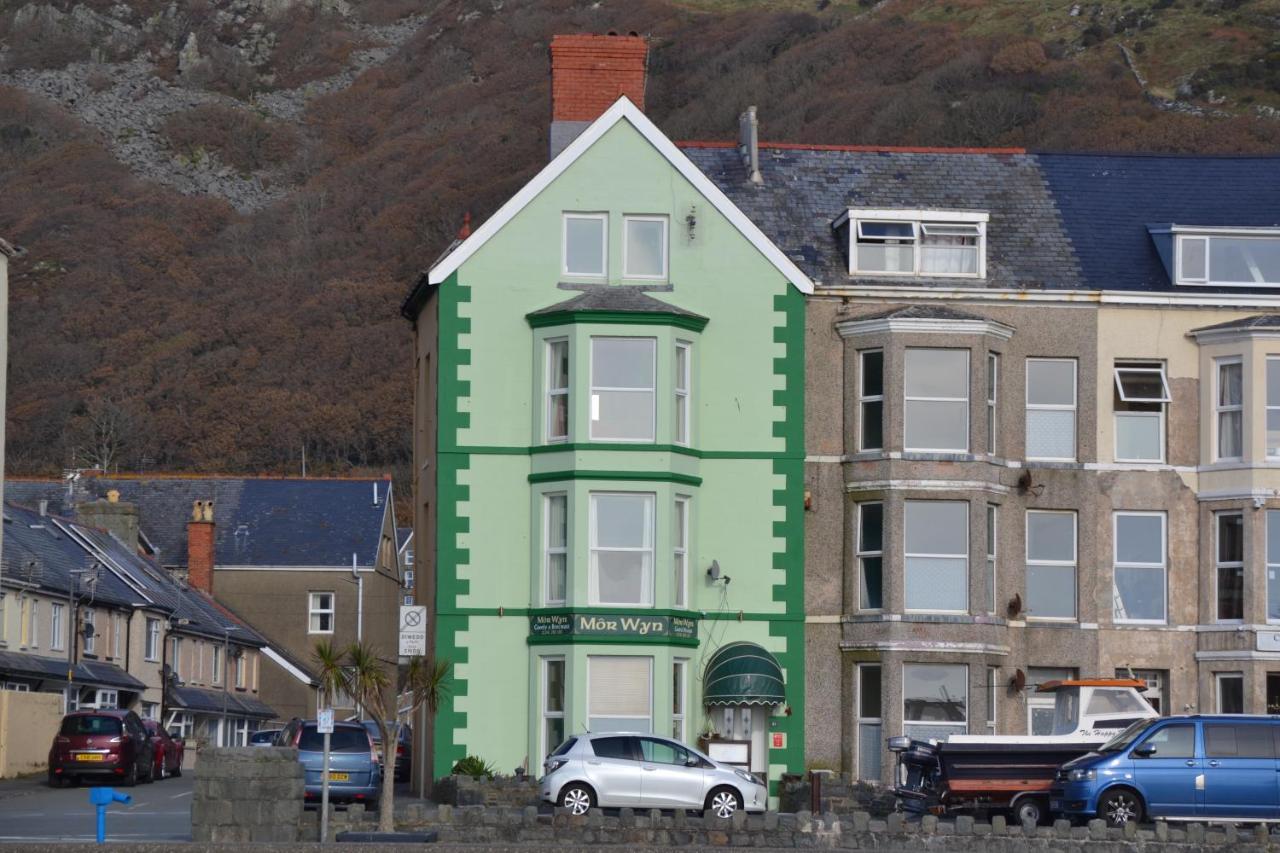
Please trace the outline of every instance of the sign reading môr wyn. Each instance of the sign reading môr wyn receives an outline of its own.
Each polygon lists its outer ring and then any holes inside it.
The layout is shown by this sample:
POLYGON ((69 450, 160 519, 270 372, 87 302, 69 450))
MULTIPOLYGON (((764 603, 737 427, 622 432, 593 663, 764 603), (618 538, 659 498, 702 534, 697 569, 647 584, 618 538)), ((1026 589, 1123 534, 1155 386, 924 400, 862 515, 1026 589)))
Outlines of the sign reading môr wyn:
POLYGON ((544 637, 585 636, 624 636, 685 639, 695 639, 697 635, 697 620, 685 617, 661 615, 634 615, 578 613, 574 614, 535 614, 530 617, 530 631, 533 636, 544 637))

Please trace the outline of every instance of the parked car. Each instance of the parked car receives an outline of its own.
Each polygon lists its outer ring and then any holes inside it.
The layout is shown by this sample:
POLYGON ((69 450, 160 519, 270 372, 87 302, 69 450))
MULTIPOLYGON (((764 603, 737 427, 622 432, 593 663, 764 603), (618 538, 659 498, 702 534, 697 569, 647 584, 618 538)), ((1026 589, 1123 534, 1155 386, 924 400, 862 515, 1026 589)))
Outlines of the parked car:
POLYGON ((1280 819, 1280 793, 1277 783, 1280 718, 1238 715, 1190 715, 1138 721, 1093 752, 1060 767, 1051 792, 1050 809, 1068 817, 1084 819, 1099 817, 1114 827, 1150 819, 1238 822, 1274 821, 1280 819))
POLYGON ((604 733, 576 735, 563 742, 544 763, 545 774, 540 781, 540 799, 564 808, 576 815, 585 814, 591 807, 674 808, 709 811, 719 817, 729 817, 737 811, 763 812, 767 804, 767 788, 758 778, 743 770, 717 761, 674 740, 649 734, 604 733))
POLYGON ((65 715, 50 748, 48 776, 50 786, 58 786, 90 777, 113 779, 126 787, 140 782, 151 782, 154 778, 154 747, 142 720, 131 710, 84 710, 65 715))
POLYGON ((251 734, 249 738, 249 745, 252 747, 267 747, 275 745, 275 740, 282 730, 280 729, 262 729, 251 734))
MULTIPOLYGON (((377 804, 380 791, 381 777, 380 767, 375 758, 374 742, 363 725, 351 722, 336 722, 330 738, 329 795, 331 802, 362 802, 371 808, 377 804)), ((305 801, 318 802, 321 796, 323 777, 323 747, 324 737, 317 729, 316 720, 292 720, 277 737, 274 745, 297 747, 305 773, 305 801)))
POLYGON ((142 721, 153 746, 153 778, 165 779, 170 776, 181 776, 185 747, 185 740, 179 736, 173 736, 156 721, 148 719, 142 721))
MULTIPOLYGON (((410 726, 402 726, 399 734, 394 765, 396 782, 408 781, 411 766, 412 748, 412 735, 410 726)), ((376 721, 367 720, 363 723, 373 739, 379 763, 382 764, 382 748, 380 736, 376 721)), ((395 730, 395 721, 388 721, 387 727, 390 732, 395 730)))

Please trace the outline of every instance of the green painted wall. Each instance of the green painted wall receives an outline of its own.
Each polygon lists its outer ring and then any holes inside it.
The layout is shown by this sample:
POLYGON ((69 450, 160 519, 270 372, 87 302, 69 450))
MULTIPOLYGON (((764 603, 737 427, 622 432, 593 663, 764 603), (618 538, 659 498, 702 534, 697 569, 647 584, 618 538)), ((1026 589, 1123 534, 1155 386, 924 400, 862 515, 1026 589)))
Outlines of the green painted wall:
POLYGON ((586 711, 586 657, 595 654, 641 654, 654 657, 654 731, 670 731, 672 659, 689 659, 689 740, 703 727, 700 676, 707 657, 725 642, 749 639, 773 651, 785 668, 790 716, 781 708, 769 727, 786 734, 786 748, 770 750, 771 774, 802 769, 803 661, 803 296, 630 125, 621 121, 440 286, 437 608, 437 652, 455 663, 454 697, 436 718, 434 773, 442 776, 463 754, 478 754, 506 772, 527 761, 534 773, 540 757, 539 656, 563 654, 567 662, 567 732, 582 730, 586 711), (676 494, 691 497, 688 610, 700 619, 698 647, 649 643, 572 642, 529 645, 529 612, 544 607, 542 583, 542 494, 558 490, 570 495, 570 608, 587 608, 589 493, 607 490, 646 491, 657 496, 654 608, 665 611, 674 607, 670 506, 676 494), (609 213, 610 283, 620 284, 622 214, 666 214, 670 220, 670 291, 649 294, 710 319, 701 332, 659 324, 629 327, 585 322, 533 328, 525 315, 574 296, 560 287, 563 211, 609 213), (589 374, 589 340, 596 334, 649 336, 658 340, 657 436, 653 445, 593 444, 587 438, 586 378, 589 374), (574 390, 569 444, 543 446, 544 341, 555 336, 569 338, 574 390), (674 447, 674 409, 670 395, 675 340, 693 342, 691 446, 674 447), (708 583, 704 572, 713 558, 733 580, 729 585, 708 583))

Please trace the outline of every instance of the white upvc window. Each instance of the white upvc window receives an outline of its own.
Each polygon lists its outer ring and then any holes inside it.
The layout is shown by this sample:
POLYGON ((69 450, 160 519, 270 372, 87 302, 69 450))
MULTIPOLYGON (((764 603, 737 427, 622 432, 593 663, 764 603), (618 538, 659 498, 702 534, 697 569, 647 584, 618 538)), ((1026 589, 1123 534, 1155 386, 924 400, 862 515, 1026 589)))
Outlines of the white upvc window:
POLYGON ((60 651, 65 649, 64 636, 65 627, 64 622, 65 605, 58 603, 52 603, 50 609, 50 650, 60 651))
POLYGON ((94 609, 90 608, 86 608, 83 612, 84 637, 83 644, 83 653, 90 655, 95 654, 96 644, 96 613, 94 609))
POLYGON ((247 672, 250 660, 249 653, 246 649, 240 649, 239 654, 235 659, 235 681, 234 685, 236 688, 243 689, 247 687, 247 672))
POLYGON ((332 634, 334 630, 335 602, 335 593, 328 591, 308 592, 308 634, 332 634))
POLYGON ((1216 436, 1216 459, 1221 460, 1233 460, 1243 458, 1243 381, 1242 362, 1239 356, 1215 360, 1215 388, 1214 393, 1216 436))
POLYGON ((591 384, 590 439, 626 442, 653 442, 655 437, 655 417, 656 339, 650 338, 592 337, 591 342, 591 384))
POLYGON ((677 496, 674 505, 673 562, 674 606, 678 608, 687 607, 688 572, 689 498, 685 496, 677 496))
POLYGON ((998 409, 997 411, 999 372, 999 354, 990 351, 987 356, 987 402, 986 415, 987 437, 987 453, 995 456, 997 449, 998 409))
POLYGON ((964 349, 936 349, 908 348, 905 352, 904 402, 904 449, 914 451, 966 452, 969 447, 969 351, 964 349))
POLYGON ((690 408, 692 344, 685 341, 677 341, 675 348, 675 381, 674 385, 675 443, 686 446, 691 442, 690 408))
POLYGON ((879 450, 883 448, 884 390, 884 357, 883 350, 861 350, 859 354, 858 406, 859 420, 858 442, 860 451, 879 450))
POLYGON ((565 213, 563 219, 563 259, 562 272, 567 276, 594 278, 606 278, 608 250, 607 245, 608 215, 604 213, 565 213))
POLYGON ((672 681, 672 738, 682 743, 687 743, 687 737, 686 716, 688 683, 687 674, 687 659, 675 658, 673 662, 672 681))
POLYGON ((545 547, 544 567, 545 575, 545 603, 549 605, 559 605, 567 602, 568 536, 568 501, 566 492, 544 495, 545 547))
POLYGON ((968 608, 968 503, 963 501, 923 501, 907 500, 905 504, 905 609, 909 612, 965 613, 968 608))
POLYGON ((1219 714, 1243 714, 1245 705, 1244 698, 1244 678, 1243 673, 1237 672, 1229 673, 1215 673, 1215 712, 1219 714))
POLYGON ((223 659, 223 650, 221 646, 213 645, 212 651, 211 684, 221 684, 223 675, 222 669, 223 659))
POLYGON ((1076 620, 1077 588, 1077 548, 1076 513, 1072 511, 1051 511, 1029 510, 1026 514, 1026 603, 1029 619, 1071 621, 1076 620))
POLYGON ((122 614, 118 614, 112 613, 112 632, 113 658, 118 660, 123 658, 124 654, 125 641, 125 620, 122 614))
POLYGON ((1175 280, 1178 285, 1236 287, 1280 287, 1280 229, 1272 228, 1181 229, 1175 226, 1176 250, 1175 280))
POLYGON ((869 611, 880 611, 883 607, 883 504, 879 502, 857 504, 856 556, 858 563, 859 585, 859 609, 869 611))
POLYGON ((565 658, 561 656, 541 658, 542 706, 541 756, 544 761, 565 739, 566 675, 565 658))
POLYGON ((1167 572, 1166 517, 1164 512, 1116 512, 1113 517, 1114 537, 1114 617, 1116 622, 1162 624, 1167 621, 1167 572))
POLYGON ((546 341, 546 438, 547 442, 566 441, 569 436, 570 408, 570 365, 569 342, 566 338, 546 341))
POLYGON ((1215 514, 1215 579, 1216 621, 1220 623, 1243 623, 1244 613, 1243 587, 1244 583, 1244 518, 1241 512, 1220 512, 1215 514))
POLYGON ((1268 356, 1266 360, 1266 413, 1265 417, 1266 451, 1267 457, 1273 459, 1280 458, 1280 356, 1268 356))
POLYGON ((997 731, 997 717, 999 685, 999 668, 994 666, 987 666, 987 716, 986 721, 988 734, 995 735, 997 731))
POLYGON ((668 218, 664 216, 648 215, 649 216, 629 215, 623 217, 623 278, 630 279, 665 280, 668 276, 668 218))
POLYGON ((146 618, 146 627, 145 652, 144 656, 147 661, 158 661, 160 653, 160 620, 156 618, 146 618))
POLYGON ((1155 362, 1117 362, 1114 370, 1115 390, 1113 403, 1115 430, 1115 457, 1116 461, 1133 462, 1160 463, 1165 461, 1165 406, 1172 401, 1163 364, 1155 362))
POLYGON ((901 210, 851 210, 836 223, 849 222, 850 274, 978 278, 986 277, 985 259, 987 214, 974 212, 901 210))
POLYGON ((415 572, 411 569, 406 569, 403 573, 403 583, 405 588, 410 589, 414 587, 415 581, 415 572))
POLYGON ((986 507, 986 584, 987 594, 990 604, 990 612, 994 614, 997 610, 997 565, 998 543, 998 505, 989 503, 986 507))
POLYGON ((944 738, 951 734, 962 734, 967 731, 968 713, 968 666, 964 664, 903 664, 903 707, 904 735, 944 738))
POLYGON ((1026 458, 1031 459, 1059 461, 1074 461, 1076 457, 1076 360, 1071 359, 1028 358, 1026 364, 1026 458))
POLYGON ((402 599, 402 604, 406 606, 411 606, 416 604, 415 596, 411 595, 404 595, 402 599))
POLYGON ((612 732, 652 732, 653 719, 652 686, 653 657, 643 656, 588 656, 587 715, 587 729, 593 733, 612 732))
POLYGON ((181 663, 182 639, 177 636, 170 637, 170 651, 168 664, 175 676, 181 677, 182 670, 181 663))
POLYGON ((1266 517, 1266 567, 1267 589, 1267 618, 1269 622, 1280 622, 1280 510, 1268 510, 1266 517))
POLYGON ((26 626, 26 645, 30 648, 34 649, 39 647, 39 610, 40 604, 39 600, 33 599, 28 599, 29 607, 26 616, 27 621, 26 626))
POLYGON ((651 493, 591 493, 590 498, 590 561, 589 592, 590 602, 595 605, 653 606, 654 514, 655 495, 651 493))
POLYGON ((883 720, 882 713, 882 670, 880 664, 858 664, 855 704, 857 711, 857 740, 856 775, 859 780, 876 783, 880 781, 882 769, 883 720))

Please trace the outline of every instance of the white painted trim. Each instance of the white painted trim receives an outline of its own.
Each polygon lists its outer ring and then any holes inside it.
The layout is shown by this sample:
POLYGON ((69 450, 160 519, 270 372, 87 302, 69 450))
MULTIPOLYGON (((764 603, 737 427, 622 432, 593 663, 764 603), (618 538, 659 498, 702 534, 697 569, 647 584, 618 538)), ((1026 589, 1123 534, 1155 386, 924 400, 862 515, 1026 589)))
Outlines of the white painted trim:
MULTIPOLYGON (((1010 653, 1009 647, 996 644, 941 641, 863 641, 852 640, 840 642, 841 651, 854 651, 867 650, 936 653, 971 654, 985 655, 990 654, 1006 656, 1010 653)), ((909 663, 922 663, 926 665, 946 662, 928 662, 912 661, 909 663)))
MULTIPOLYGON (((1224 651, 1195 651, 1195 660, 1200 661, 1247 661, 1251 660, 1274 661, 1280 661, 1280 652, 1264 652, 1252 650, 1228 650, 1224 651)), ((1235 673, 1220 673, 1217 675, 1232 675, 1235 673)))
POLYGON ((313 684, 313 680, 302 671, 292 664, 269 646, 265 646, 261 648, 261 652, 283 669, 289 673, 299 681, 309 686, 313 684))
POLYGON ((1001 340, 1009 340, 1014 333, 1014 329, 997 321, 936 318, 878 318, 869 320, 847 320, 836 323, 836 331, 844 338, 880 333, 905 334, 989 335, 1001 340))
POLYGON ((1005 495, 1013 493, 1013 488, 1001 484, 975 480, 922 480, 891 479, 887 480, 869 480, 846 483, 844 490, 848 493, 867 491, 902 491, 906 490, 923 491, 981 491, 1005 495))
POLYGON ((893 209, 878 209, 848 208, 833 223, 833 227, 839 227, 850 219, 885 220, 917 220, 929 222, 985 223, 991 219, 987 211, 936 210, 915 208, 893 209))
MULTIPOLYGON (((353 570, 351 565, 339 566, 290 566, 226 565, 215 565, 215 571, 301 572, 336 572, 349 573, 353 570)), ((371 565, 361 565, 356 567, 360 573, 376 573, 376 568, 371 565)))
POLYGON ((933 302, 1050 303, 1069 303, 1119 305, 1146 307, 1200 307, 1220 309, 1280 309, 1280 294, 1260 294, 1109 291, 1074 289, 1037 290, 1015 288, 951 287, 928 287, 909 285, 843 284, 825 285, 813 295, 852 298, 861 303, 874 302, 901 302, 907 299, 933 302))
POLYGON ((792 285, 805 294, 813 294, 814 284, 711 180, 626 97, 622 96, 493 215, 428 272, 428 283, 438 285, 450 276, 617 123, 626 120, 741 233, 792 285))
POLYGON ((805 463, 830 463, 837 464, 849 461, 848 457, 842 456, 818 455, 805 456, 805 463))
POLYGON ((1246 328, 1206 329, 1188 331, 1187 336, 1195 338, 1198 344, 1226 343, 1253 339, 1264 340, 1271 340, 1280 339, 1280 328, 1246 328))
POLYGON ((1224 226, 1197 226, 1172 224, 1168 232, 1178 234, 1236 236, 1256 236, 1271 237, 1280 236, 1280 227, 1268 227, 1264 226, 1246 227, 1224 226))
POLYGON ((1197 501, 1202 502, 1228 500, 1244 500, 1261 499, 1266 500, 1280 497, 1276 489, 1232 489, 1210 490, 1200 492, 1196 495, 1197 501))
POLYGON ((842 624, 843 617, 839 615, 807 615, 804 620, 806 624, 842 624))

